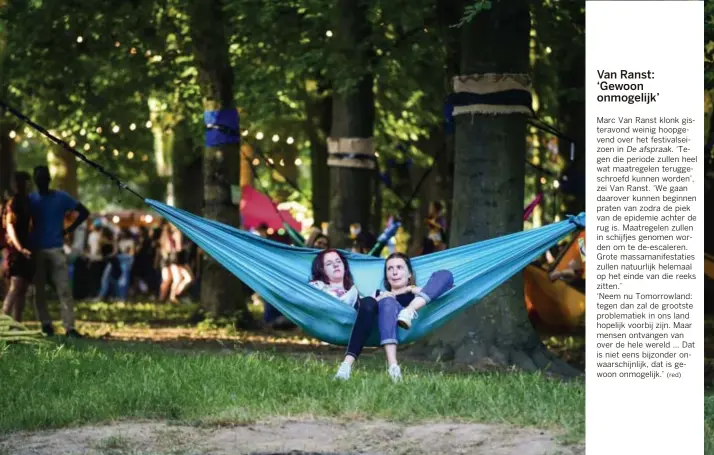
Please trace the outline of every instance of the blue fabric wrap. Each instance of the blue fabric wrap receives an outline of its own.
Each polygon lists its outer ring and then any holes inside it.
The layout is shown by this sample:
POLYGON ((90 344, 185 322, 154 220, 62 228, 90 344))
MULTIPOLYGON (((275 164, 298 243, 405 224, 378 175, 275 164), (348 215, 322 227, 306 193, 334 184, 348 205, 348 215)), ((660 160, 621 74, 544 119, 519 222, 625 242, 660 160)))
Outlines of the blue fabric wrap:
POLYGON ((213 147, 225 144, 234 144, 240 142, 239 127, 239 116, 236 109, 226 109, 228 110, 208 111, 204 112, 204 122, 207 128, 205 135, 205 145, 208 147, 213 147), (222 130, 211 126, 216 125, 224 128, 222 130))
MULTIPOLYGON (((171 207, 157 201, 146 199, 146 203, 164 217, 284 315, 315 338, 336 345, 347 345, 357 313, 354 309, 335 298, 307 284, 310 277, 311 263, 320 250, 290 246, 265 239, 251 233, 171 207)), ((412 262, 417 279, 417 286, 423 286, 433 272, 443 269, 453 272, 455 286, 420 311, 410 330, 399 329, 399 343, 414 342, 441 326, 520 271, 567 235, 585 225, 585 214, 581 213, 566 220, 536 229, 515 233, 414 258, 412 262)), ((348 261, 361 296, 371 295, 375 289, 382 289, 384 259, 357 253, 342 251, 348 261)), ((380 345, 376 329, 369 338, 368 346, 380 345)))

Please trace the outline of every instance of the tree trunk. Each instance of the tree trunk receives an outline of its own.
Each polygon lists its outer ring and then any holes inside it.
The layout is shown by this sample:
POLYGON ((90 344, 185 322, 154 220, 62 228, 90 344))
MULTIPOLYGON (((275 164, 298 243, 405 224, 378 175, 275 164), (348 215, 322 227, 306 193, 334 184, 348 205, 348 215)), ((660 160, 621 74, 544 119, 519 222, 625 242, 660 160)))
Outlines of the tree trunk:
MULTIPOLYGON (((567 49, 566 65, 560 69, 560 95, 558 100, 562 132, 575 140, 575 160, 570 163, 571 143, 565 140, 559 140, 559 153, 568 163, 565 170, 568 180, 564 185, 563 189, 568 191, 568 196, 564 201, 567 214, 576 214, 585 210, 585 129, 586 125, 585 108, 585 51, 584 42, 575 40, 567 49)), ((570 10, 571 16, 584 30, 585 24, 585 19, 582 5, 573 4, 570 10)), ((561 189, 561 195, 558 199, 563 200, 561 189)))
POLYGON ((371 32, 367 18, 368 8, 368 1, 340 0, 336 4, 337 18, 335 25, 336 35, 340 53, 345 60, 350 62, 353 68, 360 68, 361 74, 355 75, 357 81, 356 85, 348 90, 336 91, 333 96, 333 111, 331 135, 328 145, 331 190, 329 235, 331 239, 331 246, 342 248, 349 246, 349 224, 360 223, 363 230, 369 230, 371 218, 373 181, 375 169, 374 162, 363 157, 375 154, 372 144, 373 137, 374 115, 373 76, 367 68, 371 57, 371 50, 363 47, 371 32), (357 159, 349 158, 348 155, 358 155, 357 159))
MULTIPOLYGON (((456 246, 493 238, 523 230, 522 214, 524 195, 524 172, 526 117, 507 106, 499 114, 485 113, 491 106, 476 105, 471 113, 456 115, 454 197, 450 244, 456 246)), ((544 347, 529 321, 524 303, 523 278, 519 273, 425 340, 415 351, 436 358, 477 365, 516 366, 529 371, 551 366, 554 359, 544 347)), ((463 28, 461 69, 462 75, 494 73, 499 74, 524 74, 528 72, 529 31, 530 27, 528 2, 524 0, 494 0, 490 10, 479 13, 477 17, 463 28)), ((561 371, 573 374, 564 363, 558 366, 561 371)))
POLYGON ((188 121, 184 119, 177 124, 174 129, 173 146, 171 151, 172 187, 175 207, 197 214, 201 214, 203 202, 203 157, 200 148, 196 147, 195 141, 191 134, 188 121))
MULTIPOLYGON (((234 77, 228 54, 228 47, 224 29, 225 14, 221 0, 198 1, 192 0, 188 2, 194 55, 198 72, 198 77, 205 111, 219 111, 231 116, 230 111, 235 111, 236 107, 233 96, 233 85, 234 77)), ((203 163, 204 185, 204 217, 233 226, 239 226, 239 207, 232 202, 231 185, 239 185, 239 159, 240 141, 238 135, 231 138, 205 146, 203 163)), ((238 279, 211 257, 206 257, 202 266, 201 305, 214 317, 237 314, 237 325, 245 327, 252 325, 253 321, 240 291, 242 287, 238 279)), ((225 125, 237 129, 238 125, 225 125)))
POLYGON ((13 127, 11 124, 2 122, 0 125, 0 202, 4 201, 12 195, 12 182, 16 164, 15 161, 15 152, 16 144, 15 139, 8 137, 13 127))
POLYGON ((329 221, 330 187, 330 173, 327 164, 328 156, 327 143, 326 139, 330 132, 332 121, 332 96, 326 96, 316 101, 308 101, 308 119, 307 132, 311 146, 311 168, 312 202, 314 225, 319 227, 321 223, 329 221))
POLYGON ((243 143, 240 147, 240 151, 241 155, 240 160, 240 187, 247 186, 253 187, 254 183, 254 177, 252 165, 254 154, 253 148, 248 143, 243 143))
POLYGON ((50 169, 53 181, 53 187, 66 192, 77 199, 78 195, 77 166, 76 156, 59 146, 55 145, 51 145, 47 156, 49 169, 50 169))

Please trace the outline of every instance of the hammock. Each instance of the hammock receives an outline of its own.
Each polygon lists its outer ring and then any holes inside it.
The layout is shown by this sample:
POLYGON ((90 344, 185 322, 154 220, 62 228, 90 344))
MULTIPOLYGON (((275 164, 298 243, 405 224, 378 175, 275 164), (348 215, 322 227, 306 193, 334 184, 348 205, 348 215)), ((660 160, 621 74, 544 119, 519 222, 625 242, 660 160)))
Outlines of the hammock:
MULTIPOLYGON (((174 208, 147 198, 145 202, 173 224, 211 256, 307 333, 320 340, 337 345, 347 345, 357 311, 333 297, 307 284, 310 278, 311 262, 320 250, 290 246, 265 239, 251 233, 174 208)), ((454 277, 455 286, 441 297, 431 302, 420 311, 410 330, 397 329, 400 343, 414 342, 441 326, 524 268, 565 236, 577 229, 585 227, 585 213, 558 223, 532 230, 512 234, 414 258, 412 262, 418 286, 423 286, 433 272, 443 269, 451 271, 454 277)), ((384 259, 344 251, 361 296, 371 295, 375 289, 382 289, 384 259)), ((368 341, 369 346, 379 346, 378 334, 375 329, 368 341)))

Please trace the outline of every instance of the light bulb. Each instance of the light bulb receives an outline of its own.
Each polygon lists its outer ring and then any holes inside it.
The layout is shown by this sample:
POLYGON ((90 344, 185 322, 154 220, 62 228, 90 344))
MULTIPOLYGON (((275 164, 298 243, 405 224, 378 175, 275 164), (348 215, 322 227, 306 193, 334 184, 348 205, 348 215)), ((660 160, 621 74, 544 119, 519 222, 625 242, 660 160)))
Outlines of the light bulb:
POLYGON ((134 131, 136 129, 136 125, 137 124, 133 123, 129 125, 131 126, 129 127, 131 131, 134 131))
POLYGON ((244 130, 242 133, 242 136, 248 136, 249 132, 248 130, 244 130))
POLYGON ((262 132, 258 132, 256 135, 256 139, 261 140, 262 140, 264 136, 262 132))
POLYGON ((302 164, 302 160, 299 158, 298 157, 295 161, 295 165, 298 166, 300 166, 302 164))
POLYGON ((254 160, 253 158, 252 164, 255 166, 259 165, 260 162, 259 159, 255 158, 254 160))
POLYGON ((100 134, 102 133, 102 129, 101 127, 97 127, 96 130, 97 133, 100 134))
POLYGON ((332 37, 333 35, 332 31, 328 30, 326 32, 326 36, 328 37, 332 37))
POLYGON ((82 128, 80 131, 80 135, 82 136, 86 135, 86 129, 82 128))
POLYGON ((119 151, 116 149, 114 149, 113 152, 113 154, 115 157, 119 155, 119 151))
POLYGON ((115 47, 120 47, 121 43, 118 41, 117 41, 114 43, 115 47))
POLYGON ((130 151, 129 153, 128 151, 127 158, 131 160, 132 158, 133 160, 134 154, 134 153, 130 151))
POLYGON ((281 165, 279 166, 285 166, 285 164, 284 159, 281 159, 279 164, 281 165))
POLYGON ((112 130, 114 133, 118 133, 120 131, 120 127, 117 125, 115 125, 112 129, 112 130))
POLYGON ((294 138, 292 137, 288 137, 286 142, 289 144, 293 144, 294 142, 294 138))
POLYGON ((84 150, 86 151, 90 150, 90 146, 91 148, 90 144, 85 144, 84 146, 84 150))
POLYGON ((146 215, 145 219, 146 223, 150 223, 154 220, 153 219, 152 215, 146 215))
POLYGON ((276 134, 272 136, 273 143, 274 142, 278 142, 279 140, 279 136, 276 134))
POLYGON ((146 124, 146 128, 150 128, 152 127, 152 123, 151 121, 147 121, 146 124))
POLYGON ((76 40, 78 42, 76 43, 81 43, 83 42, 83 38, 82 36, 78 36, 76 40))
POLYGON ((559 188, 560 184, 558 180, 554 180, 553 185, 554 188, 557 189, 559 188))
POLYGON ((76 143, 77 142, 73 140, 69 143, 70 147, 75 147, 76 143))
POLYGON ((119 223, 120 219, 119 216, 115 215, 112 220, 115 224, 119 223))
POLYGON ((271 158, 268 160, 271 165, 274 164, 274 160, 271 158))
POLYGON ((9 136, 10 138, 14 139, 17 135, 15 131, 13 130, 14 131, 10 131, 9 136))

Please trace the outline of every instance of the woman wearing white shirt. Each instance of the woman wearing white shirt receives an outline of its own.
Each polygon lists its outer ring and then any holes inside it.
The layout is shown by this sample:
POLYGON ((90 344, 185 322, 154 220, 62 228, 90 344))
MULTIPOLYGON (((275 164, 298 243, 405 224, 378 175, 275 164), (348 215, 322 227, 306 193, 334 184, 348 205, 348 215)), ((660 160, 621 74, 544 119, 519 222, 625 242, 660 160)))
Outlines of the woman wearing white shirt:
POLYGON ((351 366, 360 354, 377 322, 378 305, 374 299, 359 300, 359 295, 349 268, 349 264, 341 253, 334 249, 326 249, 319 253, 313 261, 311 285, 337 298, 341 301, 357 310, 357 315, 348 344, 345 357, 335 378, 345 380, 349 378, 351 370, 351 366))

